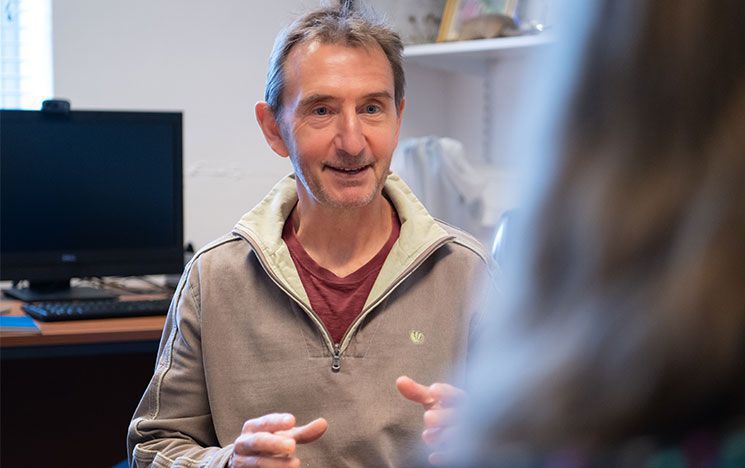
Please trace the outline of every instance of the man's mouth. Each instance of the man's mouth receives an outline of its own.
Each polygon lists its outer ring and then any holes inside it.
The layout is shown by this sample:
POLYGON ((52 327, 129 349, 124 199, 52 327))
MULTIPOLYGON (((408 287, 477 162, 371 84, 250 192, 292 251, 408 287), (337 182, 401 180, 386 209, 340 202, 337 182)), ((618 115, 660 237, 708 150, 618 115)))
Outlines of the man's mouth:
POLYGON ((352 175, 360 173, 370 167, 370 165, 357 166, 353 167, 342 167, 326 165, 328 169, 344 174, 352 175))

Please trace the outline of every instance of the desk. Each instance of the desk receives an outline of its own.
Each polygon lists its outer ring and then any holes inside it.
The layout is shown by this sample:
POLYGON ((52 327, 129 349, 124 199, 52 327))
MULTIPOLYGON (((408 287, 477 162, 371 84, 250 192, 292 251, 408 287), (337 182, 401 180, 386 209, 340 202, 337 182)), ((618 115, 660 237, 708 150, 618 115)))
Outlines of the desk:
MULTIPOLYGON (((126 430, 132 415, 153 372, 157 348, 165 316, 38 323, 42 334, 0 333, 0 413, 0 431, 1 435, 0 466, 7 467, 61 466, 92 467, 112 466, 126 457, 126 430)), ((10 307, 9 315, 24 315, 19 301, 0 300, 0 308, 10 307)))
MULTIPOLYGON (((165 320, 165 316, 151 316, 149 317, 115 318, 111 319, 84 320, 61 322, 36 322, 42 334, 14 333, 0 333, 0 349, 36 346, 94 344, 124 342, 159 341, 165 320)), ((22 302, 9 300, 0 300, 0 308, 10 307, 10 312, 6 315, 25 315, 21 308, 22 302)), ((137 298, 148 298, 157 296, 137 296, 137 298)))

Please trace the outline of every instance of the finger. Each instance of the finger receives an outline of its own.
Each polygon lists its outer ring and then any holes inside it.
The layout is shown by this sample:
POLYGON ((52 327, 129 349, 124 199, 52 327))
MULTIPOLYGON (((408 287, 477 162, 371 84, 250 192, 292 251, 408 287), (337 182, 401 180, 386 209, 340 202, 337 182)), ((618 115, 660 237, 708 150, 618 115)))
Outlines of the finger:
POLYGON ((451 461, 451 457, 449 456, 447 452, 441 451, 437 451, 432 453, 428 456, 428 460, 431 465, 438 466, 442 466, 447 465, 451 461))
POLYGON ((325 433, 328 427, 327 421, 323 418, 318 418, 303 426, 299 426, 285 431, 278 432, 277 434, 284 435, 291 437, 298 443, 303 444, 315 441, 325 433))
POLYGON ((258 467, 265 468, 300 468, 300 461, 297 457, 285 458, 278 458, 252 455, 250 456, 234 456, 231 464, 231 468, 254 468, 258 467))
POLYGON ((428 408, 437 401, 430 395, 429 388, 416 382, 407 376, 400 376, 396 381, 396 386, 399 392, 407 399, 421 404, 428 408))
POLYGON ((429 386, 429 394, 443 406, 454 406, 464 401, 466 397, 466 392, 455 386, 445 383, 435 383, 429 386))
POLYGON ((440 444, 442 437, 441 438, 442 428, 428 428, 423 431, 421 436, 423 441, 430 446, 435 446, 440 444))
POLYGON ((255 433, 250 433, 242 434, 235 440, 234 451, 237 455, 248 456, 254 455, 279 456, 289 457, 294 455, 295 451, 296 443, 294 439, 290 437, 266 432, 259 432, 255 433))
POLYGON ((447 408, 443 409, 430 409, 424 412, 424 424, 426 428, 445 427, 453 424, 456 417, 456 410, 447 408))
POLYGON ((432 464, 445 465, 451 466, 455 458, 455 453, 454 448, 458 446, 455 442, 457 435, 455 430, 451 427, 442 427, 438 428, 431 428, 425 429, 422 433, 422 439, 431 450, 429 459, 432 464))
POLYGON ((272 413, 260 417, 247 420, 244 424, 242 429, 242 433, 267 432, 273 432, 290 429, 295 426, 295 418, 292 414, 286 413, 272 413))

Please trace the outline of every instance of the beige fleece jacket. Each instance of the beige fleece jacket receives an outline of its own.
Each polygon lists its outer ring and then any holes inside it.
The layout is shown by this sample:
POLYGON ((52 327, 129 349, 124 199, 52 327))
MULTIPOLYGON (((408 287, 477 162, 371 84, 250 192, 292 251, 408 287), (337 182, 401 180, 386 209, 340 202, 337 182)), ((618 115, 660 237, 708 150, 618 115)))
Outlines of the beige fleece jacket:
POLYGON ((169 311, 160 346, 155 372, 130 424, 127 442, 132 466, 225 466, 245 420, 273 412, 293 412, 299 425, 321 416, 329 421, 329 429, 321 439, 296 449, 304 467, 368 467, 407 466, 418 455, 423 409, 396 393, 395 378, 405 374, 424 383, 458 380, 459 361, 466 355, 479 308, 492 288, 489 259, 481 245, 469 235, 433 219, 397 175, 390 174, 383 190, 392 202, 402 223, 400 235, 384 264, 360 316, 354 322, 340 344, 334 344, 312 308, 280 232, 297 199, 294 175, 284 179, 252 210, 242 217, 231 233, 200 250, 187 265, 169 311))

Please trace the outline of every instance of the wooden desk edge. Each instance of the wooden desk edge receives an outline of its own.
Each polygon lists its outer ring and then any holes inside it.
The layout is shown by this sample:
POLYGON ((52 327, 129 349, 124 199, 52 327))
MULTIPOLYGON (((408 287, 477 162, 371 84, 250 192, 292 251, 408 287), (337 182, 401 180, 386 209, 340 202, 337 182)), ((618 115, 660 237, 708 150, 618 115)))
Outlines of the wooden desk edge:
MULTIPOLYGON (((64 345, 143 341, 160 340, 166 316, 150 316, 145 317, 118 318, 70 321, 62 322, 45 322, 35 321, 42 333, 28 333, 6 332, 0 333, 0 348, 5 348, 31 346, 64 345)), ((3 300, 2 305, 12 307, 8 315, 17 316, 25 315, 21 308, 21 302, 3 300)))

